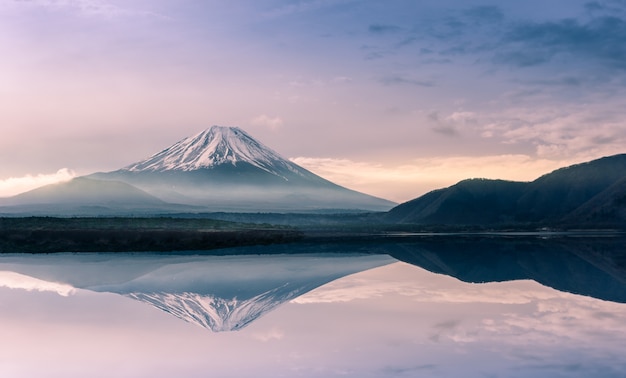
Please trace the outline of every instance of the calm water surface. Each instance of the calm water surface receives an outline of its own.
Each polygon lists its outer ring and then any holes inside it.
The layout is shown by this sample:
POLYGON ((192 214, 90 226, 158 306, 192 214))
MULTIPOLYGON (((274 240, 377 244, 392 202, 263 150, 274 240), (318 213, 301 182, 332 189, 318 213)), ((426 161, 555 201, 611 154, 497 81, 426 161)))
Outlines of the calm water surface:
MULTIPOLYGON (((626 377, 626 281, 622 243, 565 243, 463 243, 390 243, 369 248, 386 254, 360 254, 368 246, 324 246, 322 254, 214 256, 143 254, 112 254, 0 255, 0 377, 323 377, 344 376, 367 377, 626 377)), ((269 247, 240 249, 242 253, 266 252, 269 247)))

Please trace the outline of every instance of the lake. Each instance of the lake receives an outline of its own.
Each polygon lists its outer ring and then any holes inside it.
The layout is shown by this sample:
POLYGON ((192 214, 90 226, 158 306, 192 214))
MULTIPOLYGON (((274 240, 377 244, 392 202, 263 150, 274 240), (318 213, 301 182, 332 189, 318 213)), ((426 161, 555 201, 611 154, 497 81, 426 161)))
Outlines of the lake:
POLYGON ((233 255, 206 255, 193 251, 175 254, 152 253, 0 255, 0 377, 433 377, 626 377, 626 255, 623 238, 436 238, 406 239, 398 238, 376 242, 269 246, 238 248, 220 252, 233 255))

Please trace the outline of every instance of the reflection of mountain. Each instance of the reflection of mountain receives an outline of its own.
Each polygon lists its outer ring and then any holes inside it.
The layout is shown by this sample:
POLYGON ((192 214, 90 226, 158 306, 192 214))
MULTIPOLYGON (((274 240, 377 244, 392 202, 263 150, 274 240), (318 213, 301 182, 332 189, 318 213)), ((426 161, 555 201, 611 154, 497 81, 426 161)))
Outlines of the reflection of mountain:
POLYGON ((387 245, 387 252, 393 257, 436 273, 440 273, 452 276, 466 282, 479 283, 529 279, 561 291, 584 295, 611 301, 626 303, 626 259, 625 240, 616 238, 582 238, 546 240, 531 238, 468 238, 464 237, 448 238, 439 237, 432 239, 424 239, 415 242, 391 244, 387 245))
POLYGON ((149 304, 186 321, 194 323, 217 332, 240 329, 281 304, 329 282, 344 276, 396 261, 385 255, 353 255, 349 256, 331 255, 225 256, 183 256, 86 254, 82 255, 22 256, 1 257, 0 270, 11 271, 51 282, 64 283, 77 288, 120 294, 149 304))
POLYGON ((397 261, 385 255, 362 255, 366 253, 389 254, 395 258, 437 273, 453 276, 463 281, 475 283, 529 279, 558 290, 626 304, 626 242, 620 238, 561 238, 557 239, 485 237, 439 236, 436 237, 400 238, 347 243, 273 245, 265 247, 248 247, 221 251, 243 254, 238 256, 199 256, 136 254, 88 254, 22 255, 0 256, 0 271, 11 271, 53 283, 60 283, 94 291, 116 293, 151 305, 184 320, 215 331, 239 330, 280 305, 329 282, 347 275, 397 261), (264 253, 286 253, 281 255, 251 255, 264 253))

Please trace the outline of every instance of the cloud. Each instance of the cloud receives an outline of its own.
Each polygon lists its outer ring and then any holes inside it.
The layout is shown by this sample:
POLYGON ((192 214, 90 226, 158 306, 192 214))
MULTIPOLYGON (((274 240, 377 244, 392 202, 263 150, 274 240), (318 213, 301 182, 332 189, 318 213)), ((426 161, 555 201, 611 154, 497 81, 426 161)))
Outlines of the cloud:
POLYGON ((436 133, 447 136, 454 136, 458 135, 458 132, 453 126, 441 124, 433 127, 430 129, 436 133))
POLYGON ((354 0, 303 0, 301 1, 284 3, 261 14, 263 17, 272 18, 284 17, 291 16, 295 14, 314 12, 327 9, 331 9, 349 3, 354 0))
POLYGON ((619 94, 615 100, 609 101, 597 99, 595 103, 577 104, 560 104, 556 106, 550 102, 546 105, 530 104, 526 106, 512 107, 501 111, 476 115, 475 131, 486 138, 492 138, 505 144, 516 145, 527 145, 534 148, 538 158, 573 161, 571 160, 583 161, 625 152, 626 138, 626 120, 624 120, 622 109, 626 108, 626 102, 619 94))
POLYGON ((349 83, 353 82, 353 79, 351 77, 345 76, 337 76, 332 78, 331 82, 334 83, 340 84, 349 83))
POLYGON ((376 51, 374 52, 369 52, 369 53, 365 55, 364 59, 367 60, 373 60, 385 58, 387 54, 388 53, 380 51, 376 51))
POLYGON ((553 87, 564 87, 568 88, 575 87, 579 87, 583 85, 585 78, 572 76, 558 76, 545 79, 540 79, 530 80, 526 82, 526 84, 553 87))
POLYGON ((46 185, 62 182, 70 180, 76 176, 75 172, 66 168, 61 168, 56 173, 50 174, 27 175, 20 177, 13 177, 6 179, 0 180, 0 197, 6 197, 11 196, 46 185))
POLYGON ((394 25, 378 24, 373 24, 368 27, 368 31, 371 33, 376 34, 384 34, 397 32, 403 30, 399 27, 394 25))
POLYGON ((435 86, 434 82, 427 80, 421 80, 407 77, 400 75, 391 75, 383 77, 383 78, 379 81, 385 85, 409 85, 421 87, 431 87, 435 86))
POLYGON ((504 15, 500 8, 496 6, 477 6, 466 10, 462 13, 469 19, 472 20, 476 23, 483 23, 487 22, 492 23, 499 22, 504 20, 504 15))
MULTIPOLYGON (((417 56, 423 55, 422 51, 430 51, 432 56, 448 57, 483 70, 488 69, 497 69, 502 66, 525 69, 501 74, 516 75, 529 74, 526 68, 549 67, 566 74, 582 70, 587 76, 592 68, 595 76, 608 76, 613 73, 626 71, 626 21, 626 1, 594 1, 580 6, 578 17, 564 16, 540 19, 520 16, 513 11, 505 12, 498 6, 486 5, 457 10, 450 10, 442 14, 423 18, 410 29, 392 29, 398 39, 387 47, 392 51, 414 49, 417 56)), ((385 33, 388 29, 383 25, 370 25, 370 32, 385 33)), ((423 60, 418 64, 428 64, 423 60)))
POLYGON ((291 158, 292 161, 323 177, 346 187, 399 202, 403 202, 435 189, 449 186, 468 178, 496 178, 520 181, 531 181, 548 172, 581 161, 573 160, 553 160, 520 154, 472 156, 444 156, 412 159, 403 164, 388 165, 345 159, 304 157, 291 158))
POLYGON ((268 128, 272 130, 276 130, 280 128, 283 124, 283 120, 279 117, 271 117, 265 114, 263 114, 258 116, 251 120, 251 124, 255 126, 259 126, 268 128))
POLYGON ((458 135, 458 131, 453 123, 441 119, 438 112, 432 112, 428 115, 428 119, 433 125, 431 130, 439 134, 447 136, 454 136, 458 135))
POLYGON ((45 281, 17 273, 8 271, 0 271, 0 287, 4 287, 12 289, 23 289, 29 291, 52 292, 56 293, 62 296, 68 296, 75 293, 75 289, 71 285, 45 281))
POLYGON ((135 16, 145 16, 161 18, 167 18, 166 16, 149 11, 139 10, 122 7, 105 0, 16 0, 10 1, 3 3, 4 6, 15 7, 29 7, 44 8, 56 11, 69 11, 74 12, 79 15, 85 16, 109 18, 135 16))
POLYGON ((623 42, 626 38, 626 21, 618 17, 610 16, 601 16, 585 22, 574 19, 567 19, 539 23, 535 22, 528 22, 518 23, 504 34, 500 48, 505 51, 495 53, 496 61, 523 67, 541 64, 554 60, 558 56, 562 56, 567 60, 599 63, 603 66, 626 71, 626 46, 623 42))
POLYGON ((447 116, 443 117, 436 111, 428 114, 427 119, 432 125, 431 130, 439 134, 447 136, 456 136, 460 134, 459 129, 468 127, 469 126, 475 126, 477 122, 477 118, 474 112, 458 111, 454 112, 447 116))
POLYGON ((585 9, 586 10, 590 12, 601 11, 605 9, 605 7, 597 1, 590 1, 592 2, 588 2, 584 5, 585 9))
POLYGON ((597 15, 602 13, 606 15, 611 15, 622 14, 626 13, 626 2, 623 0, 603 0, 599 1, 590 1, 584 4, 584 8, 589 14, 593 15, 597 15))
POLYGON ((434 364, 422 364, 424 365, 406 366, 388 366, 381 369, 382 376, 410 376, 415 373, 421 373, 423 374, 425 370, 434 370, 438 368, 438 365, 434 364))

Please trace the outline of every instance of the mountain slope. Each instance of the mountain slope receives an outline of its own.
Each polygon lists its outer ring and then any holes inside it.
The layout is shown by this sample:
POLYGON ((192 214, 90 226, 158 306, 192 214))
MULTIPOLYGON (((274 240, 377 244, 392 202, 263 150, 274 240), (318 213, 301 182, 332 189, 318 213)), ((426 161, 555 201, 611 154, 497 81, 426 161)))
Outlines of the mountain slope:
POLYGON ((511 221, 511 215, 515 210, 515 199, 520 196, 525 187, 525 183, 497 180, 472 179, 462 181, 451 187, 430 192, 423 196, 397 206, 388 213, 388 218, 398 222, 419 222, 439 224, 459 223, 463 224, 486 223, 494 223, 511 221))
POLYGON ((415 199, 399 205, 388 212, 385 216, 386 221, 403 223, 458 225, 509 225, 532 222, 539 223, 566 223, 574 227, 577 223, 588 225, 593 224, 625 224, 624 205, 626 182, 626 154, 607 157, 560 169, 540 177, 532 182, 517 182, 481 179, 465 180, 447 188, 434 191, 415 199))
POLYGON ((160 205, 165 203, 161 200, 143 191, 123 182, 94 180, 89 178, 79 177, 66 182, 47 185, 12 197, 11 203, 16 204, 80 204, 103 205, 160 205))
POLYGON ((112 180, 126 182, 166 201, 197 206, 204 206, 213 211, 278 211, 334 209, 355 209, 381 211, 389 210, 395 203, 344 188, 320 177, 286 159, 254 139, 242 130, 235 127, 214 126, 196 135, 184 139, 148 158, 113 172, 99 173, 88 176, 101 180, 112 180))
POLYGON ((611 227, 613 225, 626 223, 626 177, 610 186, 566 216, 563 221, 567 224, 586 224, 611 227))
POLYGON ((47 185, 0 201, 0 214, 60 216, 115 216, 160 214, 170 212, 185 212, 198 211, 197 207, 168 203, 144 191, 124 182, 107 180, 100 180, 84 177, 78 177, 66 182, 47 185))
POLYGON ((519 212, 518 216, 520 220, 526 220, 535 221, 543 219, 558 219, 571 212, 622 179, 626 177, 626 153, 603 158, 559 169, 543 176, 530 183, 525 193, 518 201, 519 212))

